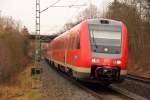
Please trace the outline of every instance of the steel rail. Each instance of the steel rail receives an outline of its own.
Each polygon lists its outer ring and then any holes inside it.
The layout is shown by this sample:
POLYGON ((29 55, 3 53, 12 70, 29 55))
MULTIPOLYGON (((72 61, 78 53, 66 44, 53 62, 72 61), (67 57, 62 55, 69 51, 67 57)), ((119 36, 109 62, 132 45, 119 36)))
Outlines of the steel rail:
MULTIPOLYGON (((129 91, 123 88, 117 86, 117 85, 113 85, 113 84, 107 87, 118 93, 125 96, 130 99, 137 100, 148 100, 148 99, 144 97, 129 91)), ((98 94, 100 93, 98 93, 93 90, 92 90, 85 86, 76 81, 75 79, 71 78, 64 73, 60 71, 60 73, 59 74, 74 84, 78 86, 82 89, 86 91, 96 97, 97 97, 102 100, 107 100, 102 96, 98 94)))
POLYGON ((144 97, 139 95, 138 95, 123 88, 117 86, 117 85, 112 84, 108 87, 115 91, 130 98, 136 100, 150 100, 144 97))
MULTIPOLYGON (((69 76, 65 73, 61 71, 56 69, 53 67, 51 67, 52 69, 56 71, 57 70, 59 75, 63 77, 68 80, 70 81, 68 82, 72 82, 71 83, 76 85, 80 88, 86 91, 95 97, 99 98, 101 100, 106 100, 106 98, 98 93, 98 92, 95 91, 80 83, 80 82, 69 76)), ((132 99, 134 99, 130 97, 132 96, 126 95, 117 91, 115 90, 117 89, 115 89, 111 87, 112 88, 108 87, 109 88, 114 91, 128 98, 132 99)))
MULTIPOLYGON (((116 85, 113 84, 109 86, 111 88, 117 92, 118 92, 131 98, 137 100, 148 100, 148 99, 144 97, 129 91, 123 88, 119 87, 116 85)), ((130 74, 128 74, 127 79, 132 80, 139 82, 141 82, 145 84, 150 84, 150 78, 147 78, 143 77, 130 74)))
POLYGON ((127 78, 133 80, 137 81, 148 84, 150 85, 150 78, 147 78, 143 77, 130 74, 128 74, 127 78))
MULTIPOLYGON (((108 100, 104 98, 105 97, 100 95, 100 94, 93 90, 85 86, 74 79, 65 74, 64 72, 60 71, 60 73, 59 74, 68 80, 72 83, 76 85, 82 89, 93 95, 95 97, 97 97, 101 100, 108 100)), ((119 88, 116 86, 111 85, 107 87, 118 93, 126 97, 130 100, 130 99, 137 100, 149 100, 141 96, 135 94, 123 89, 119 88)))
POLYGON ((70 77, 65 73, 61 71, 59 71, 58 74, 59 74, 66 79, 70 81, 68 82, 72 82, 71 83, 76 85, 80 88, 86 91, 95 97, 99 98, 101 100, 107 100, 105 98, 92 90, 86 87, 81 84, 76 80, 75 79, 70 77))
MULTIPOLYGON (((68 80, 70 81, 68 82, 72 82, 71 83, 76 85, 80 88, 86 91, 95 97, 99 98, 101 100, 107 100, 105 98, 95 91, 85 86, 74 79, 70 77, 65 73, 61 71, 58 70, 58 74, 68 80)), ((129 91, 123 88, 116 86, 118 85, 112 84, 109 86, 107 87, 114 91, 130 99, 137 100, 148 100, 148 99, 144 97, 129 91)), ((55 71, 57 70, 53 67, 50 68, 54 69, 55 71)))

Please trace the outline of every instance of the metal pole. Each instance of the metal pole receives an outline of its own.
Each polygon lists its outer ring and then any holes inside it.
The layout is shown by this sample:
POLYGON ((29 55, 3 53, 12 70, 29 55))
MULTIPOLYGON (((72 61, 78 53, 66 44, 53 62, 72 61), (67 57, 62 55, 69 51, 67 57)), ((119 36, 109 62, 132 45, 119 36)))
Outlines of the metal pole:
POLYGON ((56 4, 60 1, 62 0, 57 0, 56 2, 52 4, 48 7, 45 9, 41 11, 40 8, 40 0, 36 0, 36 28, 35 33, 36 37, 35 42, 35 66, 38 67, 39 67, 40 64, 39 63, 41 59, 41 50, 40 35, 40 14, 45 11, 51 7, 71 7, 78 6, 76 7, 81 6, 86 6, 84 5, 76 5, 62 6, 53 6, 56 4))
POLYGON ((38 67, 39 66, 38 62, 40 61, 40 48, 41 50, 40 43, 40 0, 36 0, 36 31, 35 29, 36 33, 35 46, 35 66, 38 67))
POLYGON ((92 17, 92 0, 90 0, 90 10, 89 8, 90 12, 90 20, 92 17))

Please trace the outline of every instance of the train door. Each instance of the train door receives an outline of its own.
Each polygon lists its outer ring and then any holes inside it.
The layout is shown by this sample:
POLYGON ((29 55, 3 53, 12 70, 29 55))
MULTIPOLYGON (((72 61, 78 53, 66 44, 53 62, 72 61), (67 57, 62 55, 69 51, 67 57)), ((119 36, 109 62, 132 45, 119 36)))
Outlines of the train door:
POLYGON ((72 57, 73 59, 74 49, 74 39, 75 41, 74 37, 75 39, 73 31, 72 31, 70 32, 69 33, 67 44, 67 58, 66 61, 67 59, 66 63, 68 64, 71 65, 73 64, 73 60, 72 57))
POLYGON ((77 30, 75 34, 74 45, 73 55, 72 58, 73 64, 74 66, 78 66, 80 61, 80 30, 77 30))
POLYGON ((68 60, 67 61, 68 56, 67 58, 68 53, 67 55, 69 44, 69 34, 67 34, 67 37, 65 43, 66 41, 65 45, 66 43, 65 47, 64 60, 65 65, 66 65, 68 60))

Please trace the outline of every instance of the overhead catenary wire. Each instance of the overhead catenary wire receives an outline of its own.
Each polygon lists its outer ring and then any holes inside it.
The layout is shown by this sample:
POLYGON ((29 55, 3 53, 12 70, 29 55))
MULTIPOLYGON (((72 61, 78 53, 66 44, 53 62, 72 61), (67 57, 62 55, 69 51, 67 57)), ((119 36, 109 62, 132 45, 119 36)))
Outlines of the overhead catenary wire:
MULTIPOLYGON (((57 6, 55 5, 61 1, 63 0, 58 0, 50 5, 46 8, 42 10, 40 10, 40 0, 36 0, 36 36, 37 34, 36 39, 35 45, 36 43, 35 48, 36 48, 35 51, 35 60, 36 61, 40 60, 38 58, 40 50, 41 51, 39 47, 40 47, 40 37, 39 39, 40 35, 39 37, 40 33, 40 23, 41 25, 40 21, 40 17, 41 13, 47 10, 51 7, 78 7, 85 6, 85 4, 79 5, 72 5, 74 4, 68 5, 63 5, 57 6)), ((37 64, 34 65, 38 66, 39 65, 35 62, 37 64)))
POLYGON ((45 11, 51 7, 52 7, 56 4, 62 0, 57 0, 57 1, 53 3, 46 8, 39 12, 41 13, 45 11))
POLYGON ((68 8, 66 7, 71 8, 73 8, 71 7, 79 9, 83 6, 87 6, 87 4, 86 3, 80 4, 74 4, 79 0, 76 0, 72 3, 68 5, 55 5, 57 4, 61 1, 63 0, 57 0, 57 1, 51 4, 46 8, 40 11, 40 14, 48 10, 48 9, 54 7, 52 8, 56 7, 57 9, 57 7, 64 8, 68 8))
POLYGON ((69 8, 73 7, 77 7, 77 8, 82 6, 86 6, 86 4, 76 5, 73 4, 69 5, 61 5, 57 6, 56 4, 62 0, 58 0, 46 8, 40 11, 40 13, 41 13, 47 10, 52 7, 69 7, 69 8))
MULTIPOLYGON (((36 45, 35 49, 36 47, 35 54, 35 60, 39 60, 38 57, 39 54, 37 54, 41 51, 39 47, 40 47, 40 37, 39 39, 40 35, 39 37, 40 33, 40 25, 41 25, 40 21, 40 17, 41 13, 46 11, 47 10, 51 7, 69 7, 69 8, 73 7, 77 7, 86 6, 86 4, 78 5, 71 4, 69 5, 61 5, 57 6, 59 5, 55 5, 61 1, 63 0, 58 0, 51 4, 49 6, 42 10, 40 10, 40 0, 36 0, 36 36, 37 34, 36 39, 36 45)), ((39 66, 38 65, 37 62, 35 65, 39 66)))
MULTIPOLYGON (((86 4, 81 4, 83 5, 66 5, 62 6, 64 5, 58 6, 51 6, 54 7, 77 7, 86 6, 86 4)), ((43 12, 42 10, 41 12, 43 12)))

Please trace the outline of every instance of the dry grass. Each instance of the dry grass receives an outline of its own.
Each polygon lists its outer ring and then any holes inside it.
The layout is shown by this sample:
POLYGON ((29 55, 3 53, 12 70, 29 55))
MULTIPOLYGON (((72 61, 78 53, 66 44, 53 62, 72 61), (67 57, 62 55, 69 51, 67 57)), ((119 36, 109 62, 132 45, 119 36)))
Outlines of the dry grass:
POLYGON ((150 49, 150 45, 147 45, 140 54, 136 54, 139 56, 136 58, 136 62, 133 62, 133 59, 130 58, 129 61, 129 73, 144 77, 150 78, 150 51, 149 53, 150 49))
POLYGON ((32 84, 33 86, 32 82, 33 82, 30 72, 30 70, 32 66, 31 65, 28 67, 21 73, 20 74, 18 78, 19 82, 16 82, 18 83, 14 86, 0 86, 0 100, 40 100, 41 96, 40 91, 37 89, 32 89, 32 84))

